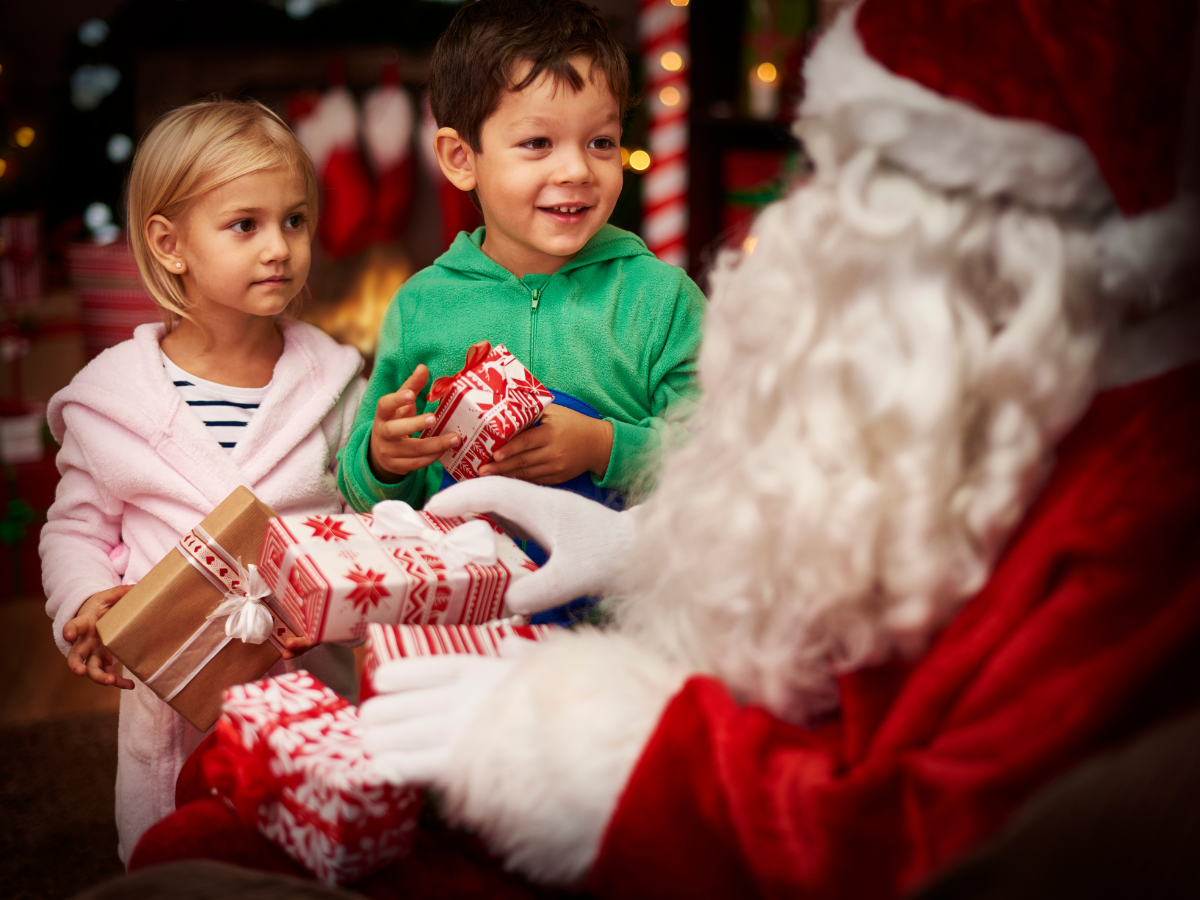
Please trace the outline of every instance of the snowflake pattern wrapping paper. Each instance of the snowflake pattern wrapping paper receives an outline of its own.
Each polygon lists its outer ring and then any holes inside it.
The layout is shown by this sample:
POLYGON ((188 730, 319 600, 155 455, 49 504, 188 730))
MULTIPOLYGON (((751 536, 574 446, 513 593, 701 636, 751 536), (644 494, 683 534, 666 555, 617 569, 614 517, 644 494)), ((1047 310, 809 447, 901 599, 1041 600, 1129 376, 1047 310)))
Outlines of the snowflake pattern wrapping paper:
POLYGON ((535 422, 553 399, 553 395, 502 345, 491 346, 488 342, 480 342, 468 350, 464 368, 457 375, 436 379, 429 392, 427 400, 439 402, 433 425, 421 432, 420 437, 430 437, 456 431, 461 439, 460 447, 445 452, 438 460, 452 477, 459 481, 479 476, 479 467, 491 461, 495 449, 535 422))
POLYGON ((523 619, 516 617, 512 619, 480 625, 436 625, 420 626, 371 624, 367 631, 367 642, 360 693, 360 703, 374 695, 373 674, 382 663, 401 658, 453 654, 500 656, 500 641, 516 638, 538 641, 559 630, 559 626, 539 624, 535 625, 525 624, 523 619))
POLYGON ((269 521, 259 561, 259 572, 275 596, 275 607, 289 624, 315 641, 339 641, 364 637, 368 622, 396 624, 479 623, 502 616, 504 595, 510 583, 537 568, 514 542, 484 517, 444 518, 413 510, 401 501, 386 501, 377 505, 372 514, 279 517, 269 521))
POLYGON ((386 783, 363 752, 357 710, 308 673, 300 671, 231 688, 226 692, 222 716, 217 725, 217 747, 203 760, 208 783, 248 822, 321 880, 332 885, 354 882, 404 856, 413 844, 421 802, 419 789, 386 783))

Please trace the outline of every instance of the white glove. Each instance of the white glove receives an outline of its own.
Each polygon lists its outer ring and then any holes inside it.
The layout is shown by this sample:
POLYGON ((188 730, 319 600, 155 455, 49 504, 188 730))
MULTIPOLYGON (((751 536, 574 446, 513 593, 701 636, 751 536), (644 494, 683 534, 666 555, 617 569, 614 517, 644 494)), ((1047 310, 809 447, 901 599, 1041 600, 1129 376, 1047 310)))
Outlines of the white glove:
MULTIPOLYGON (((460 655, 445 655, 394 660, 379 666, 372 679, 379 694, 363 703, 360 710, 364 749, 382 775, 394 783, 441 783, 447 771, 447 761, 452 747, 477 711, 516 664, 514 659, 460 655)), ((521 638, 501 643, 501 653, 520 651, 516 648, 508 649, 510 643, 533 644, 521 638)))
POLYGON ((634 538, 634 511, 618 512, 573 493, 499 476, 490 476, 463 482, 437 494, 424 507, 437 516, 449 517, 477 513, 493 514, 500 525, 520 537, 534 540, 548 553, 550 559, 541 569, 515 582, 506 593, 506 604, 513 613, 530 614, 561 605, 581 596, 604 594, 609 591, 615 574, 632 549, 634 538))

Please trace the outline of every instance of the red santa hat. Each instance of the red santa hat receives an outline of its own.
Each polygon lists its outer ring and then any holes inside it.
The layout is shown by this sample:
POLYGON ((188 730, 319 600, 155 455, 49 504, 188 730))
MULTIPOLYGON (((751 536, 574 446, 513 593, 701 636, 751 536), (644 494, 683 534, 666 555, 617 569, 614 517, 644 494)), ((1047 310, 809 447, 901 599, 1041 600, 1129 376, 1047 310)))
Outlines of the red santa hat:
POLYGON ((863 115, 850 117, 857 138, 929 183, 946 189, 969 188, 986 196, 1009 196, 1026 203, 1059 209, 1106 204, 1110 196, 1127 219, 1170 205, 1179 193, 1190 64, 1196 47, 1197 0, 1156 0, 1152 3, 1101 0, 865 0, 852 15, 843 16, 823 39, 806 69, 807 91, 803 113, 817 116, 858 108, 863 115))

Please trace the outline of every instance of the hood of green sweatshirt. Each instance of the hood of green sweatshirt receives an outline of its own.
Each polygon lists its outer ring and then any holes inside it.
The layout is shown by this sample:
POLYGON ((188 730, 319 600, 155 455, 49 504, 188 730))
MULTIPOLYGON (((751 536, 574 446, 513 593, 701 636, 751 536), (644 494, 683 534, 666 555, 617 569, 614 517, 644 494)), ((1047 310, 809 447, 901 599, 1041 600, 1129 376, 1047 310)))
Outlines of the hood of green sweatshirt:
MULTIPOLYGON (((460 232, 448 250, 435 260, 434 265, 478 278, 505 280, 517 277, 489 257, 481 250, 487 228, 481 226, 471 233, 460 232)), ((556 274, 563 274, 590 265, 614 259, 642 256, 653 256, 641 239, 632 233, 606 223, 585 245, 575 257, 558 270, 556 274)))

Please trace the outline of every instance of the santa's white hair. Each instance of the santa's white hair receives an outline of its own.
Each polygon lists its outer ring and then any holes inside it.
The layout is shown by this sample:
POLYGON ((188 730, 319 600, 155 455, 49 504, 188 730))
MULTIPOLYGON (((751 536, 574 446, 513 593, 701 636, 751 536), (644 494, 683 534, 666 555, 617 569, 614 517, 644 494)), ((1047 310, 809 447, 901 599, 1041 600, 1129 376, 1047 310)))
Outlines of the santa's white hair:
POLYGON ((685 427, 686 444, 669 455, 639 519, 639 538, 617 613, 621 630, 690 669, 715 674, 743 700, 761 703, 788 720, 804 722, 836 705, 835 674, 919 649, 982 584, 1053 463, 1053 446, 1078 419, 1095 391, 1098 353, 1131 302, 1156 292, 1142 270, 1165 270, 1160 256, 1180 216, 1133 224, 1119 215, 1086 147, 1076 139, 1035 123, 1000 121, 886 72, 864 54, 848 16, 822 42, 806 70, 810 94, 798 131, 816 167, 810 181, 764 211, 752 229, 753 252, 725 255, 714 268, 700 368, 703 399, 685 427), (1139 227, 1155 236, 1139 254, 1134 240, 1139 227))

